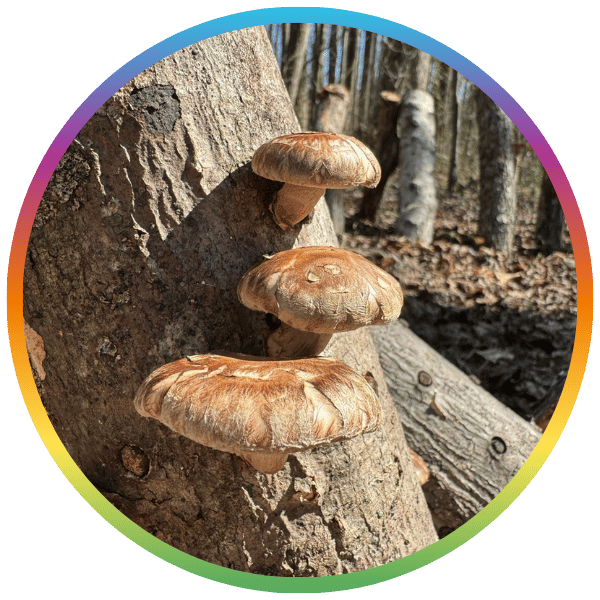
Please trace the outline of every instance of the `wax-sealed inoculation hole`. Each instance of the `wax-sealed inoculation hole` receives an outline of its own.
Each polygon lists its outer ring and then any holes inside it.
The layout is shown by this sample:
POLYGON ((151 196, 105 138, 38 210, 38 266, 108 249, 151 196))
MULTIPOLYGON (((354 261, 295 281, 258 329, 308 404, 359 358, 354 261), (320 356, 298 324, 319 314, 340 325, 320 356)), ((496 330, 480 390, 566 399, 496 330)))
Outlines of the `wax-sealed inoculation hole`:
POLYGON ((493 452, 499 455, 504 454, 507 450, 507 446, 505 442, 501 438, 496 436, 492 438, 491 443, 491 447, 493 452))

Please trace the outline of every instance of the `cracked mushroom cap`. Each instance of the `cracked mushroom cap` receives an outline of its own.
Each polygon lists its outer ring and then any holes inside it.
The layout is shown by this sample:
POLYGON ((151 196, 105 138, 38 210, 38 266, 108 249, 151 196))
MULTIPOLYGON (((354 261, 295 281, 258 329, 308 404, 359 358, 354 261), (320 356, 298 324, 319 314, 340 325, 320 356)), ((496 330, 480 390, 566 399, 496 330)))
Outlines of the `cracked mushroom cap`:
POLYGON ((142 416, 155 418, 177 433, 206 446, 239 455, 263 473, 274 473, 283 468, 288 454, 351 438, 359 434, 372 431, 379 425, 381 408, 377 397, 365 379, 342 362, 323 358, 278 361, 238 354, 190 356, 162 366, 148 376, 137 392, 134 401, 135 407, 142 416))
POLYGON ((277 253, 246 273, 238 284, 238 298, 247 308, 273 314, 283 322, 298 330, 320 333, 332 333, 353 330, 363 326, 388 324, 398 318, 403 304, 403 295, 400 285, 395 278, 363 257, 353 252, 333 247, 316 246, 288 250, 277 253))
POLYGON ((360 185, 372 188, 378 184, 381 176, 381 170, 378 161, 368 147, 353 137, 341 134, 314 132, 305 132, 280 136, 264 144, 256 150, 252 160, 252 167, 255 173, 267 179, 289 183, 300 186, 337 189, 354 187, 360 185))

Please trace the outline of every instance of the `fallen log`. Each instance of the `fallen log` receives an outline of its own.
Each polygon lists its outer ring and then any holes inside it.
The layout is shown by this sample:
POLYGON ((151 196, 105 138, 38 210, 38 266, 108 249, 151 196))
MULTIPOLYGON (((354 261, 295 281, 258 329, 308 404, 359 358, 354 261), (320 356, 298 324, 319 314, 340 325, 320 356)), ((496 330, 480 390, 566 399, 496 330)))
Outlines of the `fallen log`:
POLYGON ((422 457, 431 474, 429 481, 423 486, 438 534, 442 538, 471 518, 492 500, 510 481, 528 458, 541 436, 541 432, 504 405, 410 331, 407 324, 401 320, 386 327, 371 327, 371 333, 375 341, 387 383, 402 422, 409 447, 422 457))

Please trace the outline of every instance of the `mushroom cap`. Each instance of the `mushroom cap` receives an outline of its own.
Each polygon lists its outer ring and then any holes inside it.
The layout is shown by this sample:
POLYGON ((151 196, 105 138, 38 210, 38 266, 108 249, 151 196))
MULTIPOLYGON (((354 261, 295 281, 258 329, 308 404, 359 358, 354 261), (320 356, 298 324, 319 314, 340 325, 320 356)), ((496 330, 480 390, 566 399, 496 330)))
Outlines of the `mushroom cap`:
POLYGON ((252 167, 255 173, 267 179, 294 184, 300 186, 337 189, 354 187, 360 185, 373 188, 378 184, 381 176, 381 168, 373 153, 361 142, 353 137, 341 134, 314 132, 304 132, 280 136, 264 144, 256 150, 252 160, 252 167))
POLYGON ((353 330, 363 326, 387 324, 398 318, 403 304, 403 295, 400 285, 395 278, 363 257, 353 252, 334 247, 316 246, 281 251, 247 272, 238 284, 238 299, 248 308, 273 314, 286 324, 300 330, 318 333, 330 333, 353 330))
POLYGON ((351 438, 361 433, 373 431, 379 425, 381 410, 377 396, 366 380, 344 363, 326 358, 275 361, 241 354, 191 356, 163 365, 148 376, 137 392, 134 401, 135 407, 142 416, 154 417, 174 431, 194 441, 212 448, 237 454, 302 451, 322 445, 351 438))

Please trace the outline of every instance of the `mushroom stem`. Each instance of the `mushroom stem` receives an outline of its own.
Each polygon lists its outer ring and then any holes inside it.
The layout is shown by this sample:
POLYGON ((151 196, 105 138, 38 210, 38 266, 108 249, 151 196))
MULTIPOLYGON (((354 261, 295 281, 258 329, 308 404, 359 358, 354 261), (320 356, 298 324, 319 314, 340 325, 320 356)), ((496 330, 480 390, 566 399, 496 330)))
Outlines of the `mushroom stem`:
POLYGON ((266 340, 266 353, 268 357, 275 359, 282 359, 312 357, 319 355, 325 348, 333 335, 330 333, 319 333, 303 331, 294 328, 282 322, 280 326, 269 335, 266 340))
POLYGON ((239 452, 238 455, 258 471, 268 474, 274 474, 281 470, 285 465, 288 455, 287 453, 279 453, 273 452, 269 453, 255 452, 247 452, 245 453, 239 452))
POLYGON ((301 186, 289 183, 285 183, 278 193, 275 200, 271 205, 270 209, 276 222, 282 229, 287 230, 294 226, 310 214, 316 204, 325 192, 325 188, 301 186))

